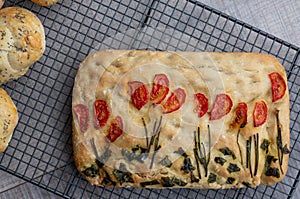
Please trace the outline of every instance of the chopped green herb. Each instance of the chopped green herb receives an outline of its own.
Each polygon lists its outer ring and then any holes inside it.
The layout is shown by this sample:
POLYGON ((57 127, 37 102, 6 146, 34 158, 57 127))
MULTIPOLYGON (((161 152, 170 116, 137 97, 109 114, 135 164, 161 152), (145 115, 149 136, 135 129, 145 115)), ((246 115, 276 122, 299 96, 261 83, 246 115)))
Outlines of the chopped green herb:
POLYGON ((251 184, 248 182, 242 182, 243 185, 249 188, 251 188, 251 184))
POLYGON ((267 154, 268 152, 268 148, 270 144, 270 142, 266 139, 265 138, 260 146, 261 149, 265 151, 266 151, 267 154))
POLYGON ((278 178, 280 177, 280 173, 278 168, 270 167, 266 170, 266 173, 265 171, 266 176, 272 176, 278 178))
POLYGON ((185 186, 188 184, 182 180, 178 178, 174 177, 173 181, 176 185, 181 186, 185 186))
POLYGON ((230 163, 230 164, 227 169, 229 173, 236 172, 240 171, 240 168, 235 164, 230 163))
POLYGON ((216 182, 216 177, 218 176, 214 175, 216 174, 210 173, 208 179, 208 183, 212 183, 216 182))
POLYGON ((182 169, 185 173, 189 173, 189 172, 194 170, 195 169, 191 162, 190 158, 189 157, 185 157, 187 158, 184 158, 184 162, 182 168, 181 166, 181 171, 182 169))
POLYGON ((227 160, 221 157, 215 157, 214 161, 219 164, 223 166, 226 161, 227 160))
POLYGON ((161 179, 161 183, 163 187, 173 187, 174 185, 173 180, 170 179, 170 177, 162 177, 161 179))
POLYGON ((235 178, 230 177, 228 178, 227 179, 226 183, 229 184, 233 184, 233 183, 235 180, 235 178))
POLYGON ((125 164, 121 163, 120 165, 120 169, 118 170, 119 169, 115 169, 113 173, 114 173, 115 176, 119 181, 121 185, 125 182, 135 183, 134 182, 132 176, 132 174, 131 173, 127 171, 125 164))
POLYGON ((172 163, 169 159, 167 155, 166 157, 162 159, 159 163, 160 164, 163 166, 169 167, 169 169, 172 165, 172 163))
POLYGON ((161 179, 161 183, 163 187, 173 187, 175 184, 179 186, 183 186, 187 185, 187 183, 178 178, 174 177, 173 178, 167 177, 162 177, 161 179))
POLYGON ((161 184, 158 182, 160 181, 154 180, 150 181, 142 182, 139 184, 143 187, 154 185, 161 184))
POLYGON ((290 152, 287 146, 287 145, 286 143, 282 150, 282 153, 285 154, 289 154, 290 152))
POLYGON ((132 148, 132 152, 146 153, 147 152, 147 148, 144 148, 139 145, 137 145, 132 148))
POLYGON ((105 185, 110 184, 114 186, 116 185, 116 182, 113 181, 110 177, 110 176, 106 170, 102 169, 105 173, 106 176, 105 177, 102 182, 102 185, 105 185))
POLYGON ((98 167, 93 164, 91 166, 83 171, 83 174, 87 176, 88 177, 97 177, 95 176, 99 175, 99 171, 98 167))
POLYGON ((185 152, 182 147, 179 147, 177 151, 174 151, 174 153, 178 154, 186 158, 187 157, 188 157, 186 153, 185 152))
POLYGON ((191 177, 190 175, 191 181, 192 183, 197 182, 199 182, 199 179, 195 177, 196 176, 192 173, 194 172, 190 172, 191 177))
POLYGON ((141 163, 143 163, 146 158, 148 154, 147 153, 143 153, 140 151, 135 150, 134 152, 131 152, 124 149, 123 150, 122 148, 121 153, 128 161, 136 160, 141 163))
POLYGON ((108 148, 106 148, 105 152, 99 157, 100 158, 96 160, 96 162, 99 168, 102 168, 104 165, 108 160, 111 155, 111 150, 108 148))
POLYGON ((233 159, 236 159, 236 157, 234 153, 227 147, 224 148, 219 149, 219 151, 223 153, 225 155, 231 155, 233 159))

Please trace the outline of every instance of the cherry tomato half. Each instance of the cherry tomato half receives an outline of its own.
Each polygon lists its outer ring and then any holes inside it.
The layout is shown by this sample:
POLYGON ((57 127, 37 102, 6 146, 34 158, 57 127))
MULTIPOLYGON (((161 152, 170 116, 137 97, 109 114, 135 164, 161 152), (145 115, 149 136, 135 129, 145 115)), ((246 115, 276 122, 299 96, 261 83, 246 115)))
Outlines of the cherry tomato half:
POLYGON ((78 120, 79 124, 80 130, 83 132, 87 131, 89 122, 89 112, 87 106, 86 106, 82 104, 78 104, 73 107, 73 109, 75 114, 78 120))
POLYGON ((230 112, 230 111, 232 107, 232 101, 229 95, 225 94, 218 94, 214 102, 213 107, 211 111, 210 120, 216 120, 221 118, 230 112))
POLYGON ((144 83, 138 81, 134 81, 132 82, 128 82, 129 88, 130 86, 131 100, 133 105, 139 110, 146 104, 147 104, 149 98, 149 94, 147 88, 144 83))
POLYGON ((153 103, 158 104, 160 104, 165 98, 169 91, 169 81, 166 75, 164 74, 156 74, 153 81, 153 85, 152 90, 150 95, 150 99, 153 103))
POLYGON ((196 103, 196 107, 195 109, 198 114, 199 119, 200 118, 205 114, 207 113, 208 109, 208 100, 205 96, 205 95, 201 93, 196 93, 198 94, 194 94, 194 98, 196 103))
POLYGON ((123 131, 123 125, 122 118, 119 116, 117 116, 114 121, 113 120, 110 126, 108 134, 107 133, 106 137, 110 142, 114 142, 118 137, 122 135, 123 131))
POLYGON ((254 127, 256 127, 260 126, 266 122, 268 112, 266 103, 263 101, 258 101, 260 102, 256 102, 253 112, 253 117, 254 127))
POLYGON ((106 101, 102 100, 96 100, 94 104, 95 121, 95 126, 97 126, 104 127, 107 122, 110 115, 110 112, 107 104, 106 101))
POLYGON ((286 90, 286 86, 284 78, 278 73, 276 72, 272 72, 274 73, 270 73, 269 76, 271 82, 272 92, 272 101, 274 102, 280 99, 284 96, 286 90))
POLYGON ((173 112, 177 110, 183 105, 185 101, 186 95, 185 91, 181 88, 177 88, 166 101, 162 103, 163 109, 164 107, 164 112, 162 113, 169 113, 173 112))
POLYGON ((247 104, 245 102, 241 102, 238 105, 237 109, 236 107, 236 114, 235 123, 239 125, 240 128, 246 127, 245 126, 247 123, 247 109, 248 111, 247 104))

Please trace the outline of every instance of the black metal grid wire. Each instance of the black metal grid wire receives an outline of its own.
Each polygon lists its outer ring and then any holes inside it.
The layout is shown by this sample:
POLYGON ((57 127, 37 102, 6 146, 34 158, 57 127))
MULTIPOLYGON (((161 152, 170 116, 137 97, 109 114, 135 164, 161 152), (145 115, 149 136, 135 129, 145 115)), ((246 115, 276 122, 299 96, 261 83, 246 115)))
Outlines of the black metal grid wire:
POLYGON ((33 4, 28 0, 19 1, 7 0, 5 6, 15 5, 29 9, 36 14, 44 24, 47 42, 47 47, 44 55, 37 63, 33 65, 28 73, 16 81, 8 83, 2 87, 8 92, 16 104, 19 112, 19 122, 8 149, 0 157, 0 169, 23 179, 65 198, 97 197, 110 198, 252 198, 291 198, 297 189, 300 175, 299 165, 300 145, 299 131, 300 127, 300 68, 300 49, 271 35, 194 0, 186 1, 149 0, 135 1, 125 0, 121 1, 105 0, 65 0, 49 8, 44 8, 33 4), (73 161, 71 139, 71 96, 73 81, 79 64, 91 51, 108 48, 119 49, 151 49, 201 51, 238 51, 268 53, 277 57, 287 71, 290 96, 291 124, 291 152, 288 172, 283 181, 270 187, 260 186, 255 189, 203 190, 191 189, 167 189, 163 190, 127 188, 100 188, 89 185, 77 172, 73 161))

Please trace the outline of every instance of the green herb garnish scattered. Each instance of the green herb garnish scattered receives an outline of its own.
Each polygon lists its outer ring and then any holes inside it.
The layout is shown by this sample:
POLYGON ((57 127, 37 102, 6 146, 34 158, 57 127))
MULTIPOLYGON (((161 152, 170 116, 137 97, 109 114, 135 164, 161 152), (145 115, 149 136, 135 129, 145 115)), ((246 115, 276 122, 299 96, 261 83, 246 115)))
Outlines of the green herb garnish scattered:
POLYGON ((232 152, 228 147, 224 147, 226 148, 222 148, 218 150, 225 155, 229 155, 230 156, 231 155, 233 159, 236 159, 236 157, 234 153, 235 152, 232 152))
POLYGON ((266 151, 266 155, 268 152, 268 148, 270 144, 270 142, 266 139, 264 139, 261 145, 260 144, 260 148, 265 151, 266 151))
POLYGON ((167 155, 166 157, 162 159, 159 163, 160 164, 163 166, 169 167, 169 169, 172 165, 172 163, 169 159, 167 155))
POLYGON ((154 180, 150 181, 142 182, 139 184, 143 187, 154 185, 161 184, 158 182, 160 181, 154 180))
POLYGON ((233 184, 233 183, 235 180, 235 178, 230 177, 228 178, 227 179, 226 184, 233 184))
POLYGON ((230 164, 227 169, 229 173, 236 172, 240 171, 240 168, 235 164, 230 163, 230 164))
POLYGON ((226 161, 227 160, 221 157, 215 157, 214 161, 219 164, 223 166, 226 161))
POLYGON ((119 169, 115 169, 113 173, 120 183, 121 185, 125 182, 135 183, 134 182, 134 181, 132 177, 132 174, 131 173, 127 171, 125 164, 121 163, 120 162, 120 167, 119 169))
POLYGON ((218 176, 214 175, 216 174, 210 173, 208 179, 208 183, 212 183, 216 182, 216 177, 218 176))

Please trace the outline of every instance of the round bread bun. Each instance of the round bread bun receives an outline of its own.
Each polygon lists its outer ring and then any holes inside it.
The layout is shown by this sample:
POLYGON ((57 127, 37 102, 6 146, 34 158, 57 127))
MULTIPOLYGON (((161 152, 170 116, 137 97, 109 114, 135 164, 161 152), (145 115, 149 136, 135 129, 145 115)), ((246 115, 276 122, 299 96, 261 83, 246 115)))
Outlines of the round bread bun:
POLYGON ((31 12, 25 9, 16 7, 8 7, 6 8, 0 9, 0 84, 16 79, 23 75, 28 71, 29 67, 41 57, 45 49, 45 35, 43 26, 40 20, 31 12))
POLYGON ((30 0, 34 3, 42 6, 50 6, 58 2, 60 0, 30 0))
POLYGON ((1 88, 0 89, 0 138, 0 153, 4 152, 8 145, 11 139, 14 130, 17 124, 18 120, 18 116, 17 109, 15 105, 10 97, 7 93, 6 91, 1 88))

